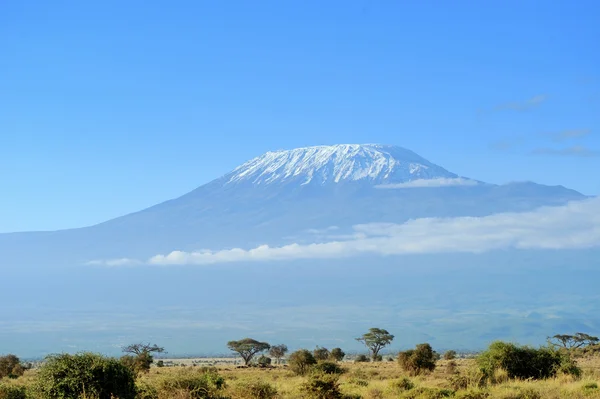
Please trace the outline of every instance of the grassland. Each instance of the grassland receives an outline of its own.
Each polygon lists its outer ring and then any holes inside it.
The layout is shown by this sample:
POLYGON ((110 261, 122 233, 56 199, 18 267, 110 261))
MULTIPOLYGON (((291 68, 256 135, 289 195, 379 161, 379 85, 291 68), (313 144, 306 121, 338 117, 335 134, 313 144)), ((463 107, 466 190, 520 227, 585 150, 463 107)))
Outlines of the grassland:
MULTIPOLYGON (((521 381, 504 379, 500 375, 497 383, 480 386, 471 374, 474 369, 473 359, 456 359, 456 370, 450 372, 447 361, 439 360, 434 372, 418 376, 408 376, 396 362, 387 361, 375 363, 364 363, 342 362, 345 373, 339 376, 339 389, 342 395, 337 397, 357 399, 417 398, 432 399, 447 397, 467 399, 493 398, 510 399, 533 399, 552 398, 589 399, 600 398, 600 357, 579 359, 578 363, 583 370, 583 375, 579 378, 562 375, 544 381, 521 381), (452 383, 452 376, 465 376, 469 382, 466 387, 458 387, 452 383)), ((276 366, 272 368, 240 368, 229 364, 216 366, 217 372, 225 381, 225 388, 219 392, 219 397, 235 399, 269 398, 294 399, 319 398, 337 398, 334 396, 318 396, 307 394, 305 385, 310 377, 294 375, 286 366, 276 366), (267 392, 249 388, 258 386, 273 388, 267 392)), ((165 391, 161 389, 166 383, 192 377, 204 373, 205 367, 188 365, 158 368, 154 367, 146 374, 141 375, 138 379, 138 386, 146 388, 138 395, 140 399, 189 399, 201 397, 189 390, 184 389, 165 391)), ((30 370, 22 377, 16 380, 5 380, 1 383, 22 386, 30 386, 35 380, 36 370, 30 370)))
MULTIPOLYGON (((456 389, 451 382, 452 376, 457 374, 448 372, 448 361, 440 360, 434 372, 416 377, 408 376, 396 362, 359 363, 343 362, 342 365, 347 371, 339 377, 339 386, 342 394, 350 398, 380 399, 395 398, 436 398, 448 394, 454 397, 475 399, 480 398, 522 399, 549 398, 592 399, 600 397, 600 358, 579 359, 579 364, 583 370, 583 376, 578 379, 568 376, 562 376, 542 381, 525 381, 505 380, 498 383, 479 387, 472 380, 466 388, 456 389), (413 384, 412 389, 407 389, 406 380, 413 384)), ((259 381, 271 385, 277 392, 277 398, 303 399, 307 397, 304 387, 308 377, 296 376, 284 367, 278 367, 265 369, 255 368, 238 368, 231 366, 218 366, 219 374, 225 378, 226 384, 224 396, 234 399, 252 399, 247 387, 259 381)), ((154 368, 140 380, 144 383, 152 385, 162 378, 168 378, 181 372, 185 369, 191 370, 195 367, 184 367, 154 368)), ((458 375, 468 376, 474 366, 472 359, 456 359, 458 375)))

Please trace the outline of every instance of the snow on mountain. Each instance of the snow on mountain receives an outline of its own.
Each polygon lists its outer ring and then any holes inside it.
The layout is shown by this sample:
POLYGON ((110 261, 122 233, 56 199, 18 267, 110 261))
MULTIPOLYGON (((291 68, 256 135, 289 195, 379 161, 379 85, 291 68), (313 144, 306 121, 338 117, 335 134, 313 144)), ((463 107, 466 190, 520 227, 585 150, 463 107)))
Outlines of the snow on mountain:
POLYGON ((224 177, 227 184, 250 183, 260 185, 278 183, 298 182, 303 185, 351 182, 363 181, 376 184, 389 183, 399 183, 422 179, 457 178, 458 176, 437 165, 432 163, 411 151, 400 147, 375 144, 342 144, 340 145, 307 147, 290 150, 268 152, 243 164, 224 177))

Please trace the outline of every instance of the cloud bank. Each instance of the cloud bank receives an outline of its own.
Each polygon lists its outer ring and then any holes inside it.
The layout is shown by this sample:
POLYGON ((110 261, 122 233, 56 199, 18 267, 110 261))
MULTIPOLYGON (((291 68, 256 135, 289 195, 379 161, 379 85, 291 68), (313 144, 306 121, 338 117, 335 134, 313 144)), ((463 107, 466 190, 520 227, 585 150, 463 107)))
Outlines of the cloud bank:
POLYGON ((276 247, 264 245, 252 249, 202 250, 193 252, 175 251, 168 254, 159 254, 143 262, 129 259, 94 261, 94 265, 119 266, 140 264, 161 265, 205 265, 221 263, 283 261, 306 259, 320 259, 343 258, 364 255, 392 255, 453 252, 476 253, 502 249, 582 249, 600 246, 600 198, 594 198, 556 207, 543 207, 531 212, 519 213, 504 213, 481 217, 429 218, 414 219, 402 224, 386 223, 355 225, 351 234, 342 239, 331 237, 328 241, 303 245, 297 243, 276 247))
POLYGON ((394 189, 434 187, 462 186, 473 186, 478 184, 478 181, 473 180, 460 177, 458 178, 447 178, 425 179, 419 179, 403 183, 377 185, 376 188, 381 189, 394 189))

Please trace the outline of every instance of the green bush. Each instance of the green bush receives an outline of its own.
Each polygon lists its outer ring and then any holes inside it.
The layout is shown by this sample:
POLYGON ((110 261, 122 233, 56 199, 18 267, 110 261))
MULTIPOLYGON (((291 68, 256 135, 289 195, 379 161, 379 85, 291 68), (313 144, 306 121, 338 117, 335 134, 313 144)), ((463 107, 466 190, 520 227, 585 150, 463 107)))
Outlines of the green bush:
POLYGON ((160 397, 171 398, 181 396, 185 392, 185 397, 195 399, 216 399, 221 397, 220 393, 225 387, 225 382, 224 378, 211 368, 184 368, 172 374, 170 373, 164 376, 159 382, 157 388, 160 397))
POLYGON ((340 348, 333 348, 330 353, 330 358, 335 361, 342 361, 345 356, 345 352, 340 348))
POLYGON ((14 378, 18 378, 24 374, 25 368, 21 363, 19 358, 15 355, 9 354, 10 355, 0 356, 0 379, 4 377, 14 378))
POLYGON ((73 355, 69 354, 51 355, 46 357, 46 361, 38 372, 37 389, 43 398, 77 399, 83 396, 92 396, 99 399, 134 399, 136 395, 135 376, 132 370, 118 360, 91 353, 81 353, 73 355))
POLYGON ((271 365, 272 361, 272 359, 264 355, 262 355, 257 359, 257 363, 259 367, 267 367, 271 365))
POLYGON ((305 375, 317 362, 312 353, 305 349, 301 349, 291 354, 288 359, 288 363, 289 369, 293 371, 296 375, 305 375))
POLYGON ((398 354, 398 361, 401 367, 412 375, 418 375, 426 371, 432 371, 436 368, 435 358, 436 360, 436 355, 432 348, 428 343, 426 343, 417 345, 415 349, 405 351, 398 354))
POLYGON ((343 374, 346 370, 338 365, 337 363, 326 361, 322 361, 313 366, 313 370, 318 373, 327 374, 343 374))
POLYGON ((317 347, 317 348, 313 350, 313 354, 314 358, 318 361, 322 361, 327 360, 330 356, 330 352, 327 348, 323 347, 317 347))
POLYGON ((234 390, 236 397, 247 399, 273 399, 277 397, 277 392, 276 388, 271 385, 267 382, 261 381, 253 381, 251 382, 244 382, 237 384, 234 390))
POLYGON ((457 356, 457 352, 453 350, 449 350, 445 352, 443 356, 444 360, 454 360, 456 357, 457 356))
POLYGON ((453 390, 436 388, 420 387, 416 388, 406 392, 400 397, 406 399, 440 399, 452 397, 456 394, 453 390))
POLYGON ((309 377, 308 381, 301 385, 301 390, 311 399, 338 399, 343 398, 339 388, 338 376, 330 374, 314 374, 309 377))
POLYGON ((598 384, 595 382, 587 382, 583 387, 584 390, 597 390, 598 388, 598 384))
POLYGON ((509 378, 530 379, 543 379, 554 377, 559 371, 568 374, 578 376, 582 372, 571 359, 567 352, 548 347, 533 348, 528 346, 520 346, 510 343, 496 341, 491 344, 487 350, 479 355, 477 359, 477 364, 488 380, 491 380, 496 370, 501 369, 506 370, 509 378))
POLYGON ((469 391, 458 392, 455 396, 456 399, 485 399, 489 397, 490 395, 489 393, 481 390, 467 390, 469 391))
POLYGON ((392 381, 390 384, 390 388, 394 391, 397 392, 401 392, 408 391, 414 388, 415 387, 414 383, 408 378, 404 377, 399 380, 392 381))
POLYGON ((362 354, 360 355, 359 355, 355 358, 355 362, 358 363, 365 362, 369 362, 370 360, 366 355, 362 354))
POLYGON ((27 399, 27 392, 25 386, 18 386, 6 384, 0 384, 0 399, 27 399))
POLYGON ((532 388, 525 388, 523 389, 519 389, 514 392, 511 392, 506 394, 501 398, 504 399, 542 399, 542 395, 536 390, 532 388))

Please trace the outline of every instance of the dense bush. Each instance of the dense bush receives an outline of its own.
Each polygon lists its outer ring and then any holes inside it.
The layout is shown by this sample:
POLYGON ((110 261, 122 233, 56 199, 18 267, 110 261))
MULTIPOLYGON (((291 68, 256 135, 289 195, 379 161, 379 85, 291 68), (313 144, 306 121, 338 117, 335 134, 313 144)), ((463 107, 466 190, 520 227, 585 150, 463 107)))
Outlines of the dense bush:
POLYGON ((360 355, 359 355, 355 358, 355 362, 358 363, 365 362, 369 362, 370 360, 366 355, 362 354, 360 355))
POLYGON ((338 376, 327 374, 314 374, 309 377, 308 381, 301 385, 301 389, 309 399, 339 399, 343 397, 340 391, 338 380, 338 376))
POLYGON ((390 384, 390 388, 395 392, 399 393, 413 389, 415 385, 414 384, 409 378, 404 377, 399 380, 392 381, 390 384))
POLYGON ((330 356, 330 352, 327 348, 321 347, 317 347, 317 348, 313 350, 313 355, 316 360, 319 361, 327 360, 330 356))
POLYGON ((251 382, 242 382, 237 384, 233 390, 233 398, 246 399, 273 399, 277 397, 277 392, 276 388, 271 385, 267 382, 261 381, 253 381, 251 382))
POLYGON ((477 364, 488 380, 492 380, 495 372, 500 369, 505 370, 509 378, 530 379, 545 379, 555 376, 559 371, 576 376, 580 374, 580 370, 571 359, 567 352, 548 347, 533 348, 528 346, 520 346, 510 343, 496 341, 489 346, 488 350, 480 354, 477 359, 477 364))
POLYGON ((303 375, 307 373, 317 362, 312 353, 305 349, 301 349, 291 354, 288 359, 288 363, 290 370, 299 375, 303 375))
POLYGON ((267 367, 271 365, 272 361, 272 359, 264 355, 261 355, 257 360, 257 365, 260 367, 267 367))
POLYGON ((401 367, 412 375, 417 375, 427 371, 432 371, 435 369, 436 365, 435 361, 436 357, 435 353, 432 348, 428 343, 427 343, 417 345, 415 349, 405 351, 398 354, 398 361, 401 367))
POLYGON ((340 348, 333 348, 330 353, 330 358, 333 360, 338 361, 342 361, 345 356, 345 352, 340 348))
POLYGON ((313 372, 314 371, 318 373, 329 374, 343 374, 346 370, 338 365, 337 363, 328 361, 320 361, 322 362, 318 362, 313 368, 313 372))
POLYGON ((446 360, 453 360, 455 359, 457 355, 456 351, 452 350, 449 350, 444 353, 443 358, 446 360))
POLYGON ((208 368, 185 368, 173 373, 167 374, 160 379, 156 388, 158 393, 158 398, 161 399, 184 397, 194 399, 213 399, 220 398, 222 390, 225 388, 225 380, 214 369, 208 368))
POLYGON ((51 399, 55 398, 66 399, 78 399, 83 396, 94 397, 100 399, 134 399, 136 395, 135 376, 132 370, 116 359, 104 357, 100 355, 91 353, 83 353, 74 355, 66 354, 48 356, 45 363, 38 372, 38 390, 42 397, 51 399))
POLYGON ((448 389, 436 388, 422 387, 418 387, 411 390, 405 392, 401 397, 407 399, 441 399, 455 396, 455 391, 448 389))
POLYGON ((24 374, 25 368, 21 363, 20 359, 16 355, 8 354, 10 355, 0 356, 0 379, 4 377, 15 378, 22 376, 24 374))
POLYGON ((6 384, 0 384, 0 399, 27 399, 27 392, 25 386, 17 386, 6 384))

